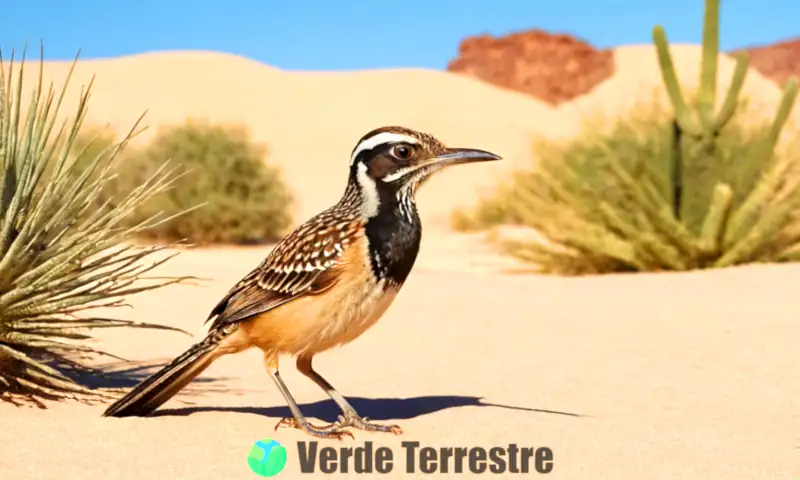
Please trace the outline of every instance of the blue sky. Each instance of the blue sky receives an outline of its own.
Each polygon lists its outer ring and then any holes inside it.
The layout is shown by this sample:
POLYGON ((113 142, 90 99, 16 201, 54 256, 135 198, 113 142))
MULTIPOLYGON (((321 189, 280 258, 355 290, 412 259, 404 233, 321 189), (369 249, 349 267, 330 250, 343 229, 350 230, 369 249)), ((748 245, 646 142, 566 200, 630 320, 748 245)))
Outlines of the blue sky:
MULTIPOLYGON (((649 43, 652 25, 660 22, 674 42, 700 42, 703 0, 426 0, 365 1, 361 0, 231 0, 227 2, 171 0, 93 0, 11 0, 0 7, 0 45, 6 57, 11 48, 20 49, 27 41, 37 49, 42 39, 47 59, 71 59, 80 47, 83 58, 98 58, 160 50, 212 50, 240 54, 283 69, 312 70, 344 70, 395 67, 423 67, 441 69, 457 54, 458 43, 464 36, 487 33, 497 35, 532 28, 571 33, 601 47, 635 43, 649 43)), ((800 0, 723 0, 721 43, 725 50, 747 45, 767 43, 800 35, 800 0)))

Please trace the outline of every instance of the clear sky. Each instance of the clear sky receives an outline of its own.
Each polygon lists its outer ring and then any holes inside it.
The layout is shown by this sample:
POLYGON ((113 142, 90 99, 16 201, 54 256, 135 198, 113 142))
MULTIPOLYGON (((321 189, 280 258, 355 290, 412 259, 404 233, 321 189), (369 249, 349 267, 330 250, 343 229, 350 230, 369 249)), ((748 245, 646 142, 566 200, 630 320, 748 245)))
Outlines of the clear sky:
MULTIPOLYGON (((43 40, 47 59, 72 59, 79 48, 83 58, 98 58, 160 50, 212 50, 240 54, 283 69, 316 70, 336 70, 393 67, 423 67, 441 69, 457 54, 458 43, 464 36, 487 33, 497 35, 537 27, 553 32, 572 33, 600 47, 649 42, 653 24, 663 24, 671 41, 696 43, 700 41, 703 0, 395 0, 391 1, 335 0, 231 0, 224 2, 208 0, 0 0, 0 46, 7 57, 9 49, 22 47, 26 41, 38 51, 39 42, 43 40)), ((723 0, 721 42, 724 49, 767 43, 800 35, 800 0, 723 0)))

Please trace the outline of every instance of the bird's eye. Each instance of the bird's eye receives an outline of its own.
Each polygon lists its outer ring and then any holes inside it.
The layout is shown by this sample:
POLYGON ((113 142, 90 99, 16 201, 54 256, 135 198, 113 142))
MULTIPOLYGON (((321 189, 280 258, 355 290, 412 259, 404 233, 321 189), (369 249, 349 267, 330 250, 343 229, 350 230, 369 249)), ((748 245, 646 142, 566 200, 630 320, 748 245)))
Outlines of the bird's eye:
POLYGON ((405 145, 398 145, 393 148, 391 152, 393 156, 401 160, 407 160, 412 157, 413 151, 409 146, 405 145))

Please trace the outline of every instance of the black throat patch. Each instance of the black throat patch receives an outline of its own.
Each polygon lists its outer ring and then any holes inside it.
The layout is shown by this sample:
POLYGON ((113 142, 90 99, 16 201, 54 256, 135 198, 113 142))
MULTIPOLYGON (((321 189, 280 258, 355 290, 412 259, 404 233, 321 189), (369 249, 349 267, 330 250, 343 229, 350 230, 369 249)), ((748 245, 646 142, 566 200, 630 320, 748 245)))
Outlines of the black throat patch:
POLYGON ((398 197, 396 190, 385 188, 379 188, 380 202, 378 213, 366 223, 366 235, 369 242, 371 267, 378 278, 386 278, 391 284, 400 285, 404 283, 412 269, 418 254, 421 240, 421 222, 415 205, 410 197, 398 197))

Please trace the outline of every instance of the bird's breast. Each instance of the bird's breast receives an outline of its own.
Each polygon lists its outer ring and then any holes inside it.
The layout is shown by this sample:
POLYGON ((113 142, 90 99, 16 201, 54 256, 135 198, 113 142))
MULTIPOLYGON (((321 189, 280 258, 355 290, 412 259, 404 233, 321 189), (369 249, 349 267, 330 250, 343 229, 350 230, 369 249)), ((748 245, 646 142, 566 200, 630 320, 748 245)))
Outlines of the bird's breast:
POLYGON ((302 296, 242 325, 247 330, 253 344, 262 349, 297 355, 316 353, 351 342, 375 324, 392 304, 399 290, 400 286, 384 278, 377 278, 369 267, 369 251, 367 242, 355 242, 341 259, 336 281, 332 286, 318 294, 302 296))
POLYGON ((307 349, 314 352, 326 350, 335 346, 345 344, 354 340, 375 324, 383 315, 395 299, 398 289, 393 286, 386 287, 386 280, 376 282, 371 280, 353 286, 348 291, 342 290, 340 295, 332 295, 328 320, 324 320, 320 323, 315 340, 309 343, 307 349))

